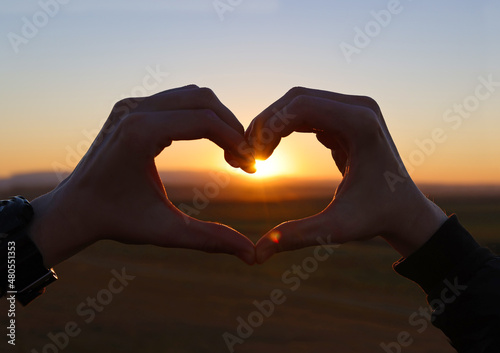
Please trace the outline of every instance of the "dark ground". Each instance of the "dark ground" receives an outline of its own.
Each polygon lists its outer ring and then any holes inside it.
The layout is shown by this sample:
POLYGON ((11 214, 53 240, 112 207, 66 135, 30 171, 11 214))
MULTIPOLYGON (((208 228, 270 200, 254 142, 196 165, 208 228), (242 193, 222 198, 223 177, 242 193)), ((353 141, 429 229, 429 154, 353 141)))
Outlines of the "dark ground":
MULTIPOLYGON (((379 239, 370 242, 342 245, 305 280, 301 281, 297 291, 291 291, 292 284, 281 281, 283 273, 313 255, 314 248, 276 255, 264 265, 249 266, 228 255, 212 255, 188 250, 166 249, 149 246, 129 246, 107 241, 96 244, 58 266, 56 271, 61 279, 49 287, 47 293, 25 308, 17 307, 17 334, 15 350, 9 350, 4 336, 0 351, 31 352, 95 352, 229 352, 222 335, 226 332, 236 335, 238 317, 246 318, 257 309, 252 302, 267 300, 274 289, 281 289, 287 300, 274 308, 274 312, 242 342, 235 345, 236 352, 385 352, 379 344, 395 341, 402 331, 407 331, 413 342, 401 352, 454 352, 441 332, 430 326, 420 333, 409 322, 410 315, 426 305, 425 298, 419 287, 394 273, 390 266, 399 255, 379 239), (135 276, 122 291, 109 298, 105 296, 114 269, 120 272, 123 267, 127 274, 135 276), (63 331, 68 322, 74 322, 78 333, 67 342, 59 335, 60 347, 54 350, 48 335, 63 331), (88 298, 97 296, 110 303, 95 310, 84 304, 88 298)), ((237 229, 255 241, 267 230, 280 222, 313 214, 328 204, 329 199, 306 199, 271 203, 257 202, 212 202, 199 218, 222 222, 237 229)), ((434 200, 449 213, 457 213, 461 221, 482 244, 500 251, 500 197, 447 197, 434 200)), ((18 190, 30 199, 41 190, 18 190)), ((2 298, 0 312, 7 313, 7 302, 2 298)), ((6 314, 2 314, 2 326, 6 325, 6 314)))

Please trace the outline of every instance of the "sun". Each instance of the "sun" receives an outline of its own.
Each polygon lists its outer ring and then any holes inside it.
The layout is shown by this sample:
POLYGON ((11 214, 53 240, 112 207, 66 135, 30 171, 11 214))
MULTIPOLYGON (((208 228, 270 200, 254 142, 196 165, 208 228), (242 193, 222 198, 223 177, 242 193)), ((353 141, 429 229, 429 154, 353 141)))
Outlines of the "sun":
POLYGON ((283 165, 281 160, 277 158, 272 158, 272 155, 269 159, 265 160, 261 160, 257 159, 255 164, 256 172, 252 176, 259 178, 270 178, 278 176, 284 173, 283 165))
POLYGON ((261 178, 267 177, 271 177, 276 175, 280 173, 275 169, 277 169, 275 165, 266 160, 259 160, 257 159, 255 164, 256 170, 256 171, 253 175, 253 176, 261 178))
MULTIPOLYGON (((233 168, 229 169, 230 172, 250 178, 266 179, 270 179, 282 176, 287 176, 292 175, 295 170, 293 166, 288 163, 289 161, 288 156, 282 151, 276 151, 266 160, 256 159, 255 164, 256 172, 251 174, 247 173, 240 169, 235 169, 233 168)), ((229 166, 225 163, 226 168, 229 166)))

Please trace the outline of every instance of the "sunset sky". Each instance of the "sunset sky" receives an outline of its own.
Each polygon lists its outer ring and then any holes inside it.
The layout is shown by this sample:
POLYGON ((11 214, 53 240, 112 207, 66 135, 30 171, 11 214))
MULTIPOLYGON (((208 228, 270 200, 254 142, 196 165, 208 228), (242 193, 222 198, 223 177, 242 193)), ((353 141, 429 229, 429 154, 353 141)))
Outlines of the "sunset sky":
MULTIPOLYGON (((0 178, 33 171, 71 170, 83 154, 116 101, 127 96, 150 95, 163 90, 192 83, 212 88, 225 105, 229 107, 246 127, 257 114, 292 87, 298 85, 345 93, 371 96, 379 102, 390 130, 412 176, 422 182, 467 183, 500 183, 500 2, 493 0, 466 1, 394 0, 344 1, 228 0, 114 1, 80 0, 3 1, 0 5, 0 89, 1 101, 0 178), (428 140, 437 133, 440 137, 432 149, 428 140), (213 3, 226 4, 226 12, 217 11, 213 3), (149 74, 148 85, 142 84, 149 74)), ((281 173, 307 177, 338 177, 331 155, 312 135, 294 134, 283 141, 273 158, 281 173)), ((200 170, 225 168, 222 150, 208 141, 176 142, 159 157, 157 163, 160 170, 200 170)))

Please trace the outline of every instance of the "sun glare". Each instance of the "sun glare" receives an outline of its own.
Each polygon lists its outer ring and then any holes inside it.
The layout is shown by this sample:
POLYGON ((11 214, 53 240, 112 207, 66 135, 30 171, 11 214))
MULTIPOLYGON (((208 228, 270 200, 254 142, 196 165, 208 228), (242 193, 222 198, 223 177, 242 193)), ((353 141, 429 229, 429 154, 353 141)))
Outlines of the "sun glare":
POLYGON ((293 174, 294 168, 292 165, 290 165, 288 156, 284 150, 277 150, 266 160, 257 159, 255 164, 256 172, 250 176, 257 178, 266 179, 277 177, 280 176, 293 174))
POLYGON ((231 168, 230 171, 249 178, 268 179, 275 178, 281 176, 289 176, 293 174, 296 170, 294 166, 289 164, 289 159, 285 152, 281 150, 282 151, 276 151, 266 160, 261 160, 257 159, 255 164, 256 172, 251 174, 245 172, 238 168, 238 169, 231 168))
POLYGON ((257 171, 253 174, 253 176, 261 178, 267 178, 276 176, 283 173, 282 172, 282 171, 279 164, 273 161, 267 160, 256 160, 256 162, 255 166, 257 171))

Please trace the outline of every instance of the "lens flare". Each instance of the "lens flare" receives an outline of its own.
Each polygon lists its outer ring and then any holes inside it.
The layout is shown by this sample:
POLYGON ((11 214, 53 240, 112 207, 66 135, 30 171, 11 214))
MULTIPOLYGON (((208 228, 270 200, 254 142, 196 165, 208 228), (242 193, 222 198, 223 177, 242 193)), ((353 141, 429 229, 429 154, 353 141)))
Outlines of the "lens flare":
POLYGON ((275 244, 279 243, 281 237, 281 233, 278 231, 272 231, 269 235, 269 239, 273 241, 275 244))

